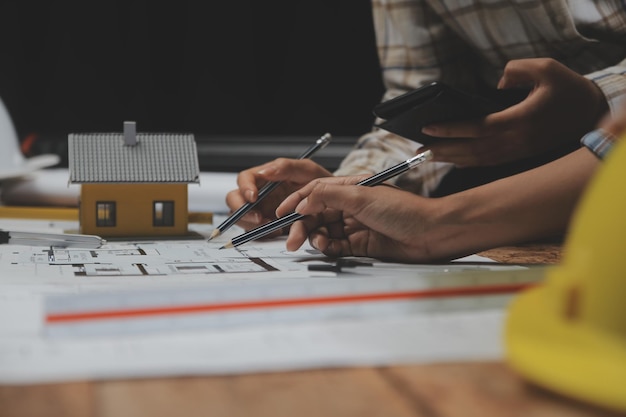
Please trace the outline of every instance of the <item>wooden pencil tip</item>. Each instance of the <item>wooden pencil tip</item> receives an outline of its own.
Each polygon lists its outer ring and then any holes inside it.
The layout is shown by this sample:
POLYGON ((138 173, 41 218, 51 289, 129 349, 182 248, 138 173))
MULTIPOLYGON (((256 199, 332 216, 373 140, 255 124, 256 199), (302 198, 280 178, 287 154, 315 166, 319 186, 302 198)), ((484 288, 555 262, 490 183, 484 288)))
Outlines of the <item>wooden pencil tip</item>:
POLYGON ((225 249, 232 248, 235 246, 231 243, 233 242, 230 242, 226 244, 219 248, 220 249, 225 249))
POLYGON ((220 230, 216 228, 213 231, 208 239, 208 241, 209 241, 218 236, 221 234, 220 230))

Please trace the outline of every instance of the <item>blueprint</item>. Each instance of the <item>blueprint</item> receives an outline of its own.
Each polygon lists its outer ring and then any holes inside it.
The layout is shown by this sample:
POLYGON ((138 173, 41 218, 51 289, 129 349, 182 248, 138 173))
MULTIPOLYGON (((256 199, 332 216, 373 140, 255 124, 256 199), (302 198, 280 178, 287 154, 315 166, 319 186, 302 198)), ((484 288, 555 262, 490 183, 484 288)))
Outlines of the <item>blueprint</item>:
MULTIPOLYGON (((282 246, 251 243, 238 248, 220 249, 229 236, 243 231, 234 226, 225 237, 209 242, 206 238, 212 229, 210 225, 197 224, 192 226, 197 235, 187 240, 163 240, 111 241, 96 249, 44 247, 40 246, 0 245, 0 284, 20 283, 22 279, 37 279, 38 283, 53 282, 60 278, 82 278, 89 279, 113 277, 126 277, 126 283, 134 278, 153 279, 177 276, 179 281, 211 280, 233 278, 241 278, 246 274, 255 274, 279 276, 281 272, 298 275, 302 272, 308 275, 307 266, 303 263, 308 259, 324 258, 320 253, 309 248, 296 252, 287 253, 282 246)), ((74 232, 77 226, 74 222, 44 222, 37 220, 20 221, 0 219, 0 227, 9 230, 31 231, 74 232)))
POLYGON ((253 248, 239 250, 219 249, 220 244, 211 244, 204 241, 197 242, 191 241, 154 241, 156 242, 111 243, 97 249, 59 248, 28 246, 24 247, 8 246, 0 247, 0 261, 4 270, 11 269, 20 270, 20 275, 47 276, 51 270, 63 275, 91 277, 102 276, 154 276, 199 274, 204 275, 227 273, 245 273, 296 270, 301 269, 295 264, 277 262, 270 258, 260 258, 253 248))
MULTIPOLYGON (((417 265, 383 263, 370 259, 348 259, 341 264, 306 245, 296 252, 287 252, 282 239, 253 242, 230 249, 218 249, 242 231, 236 227, 208 243, 212 225, 191 225, 201 238, 185 240, 112 241, 97 249, 69 249, 34 246, 0 245, 0 384, 13 384, 113 378, 219 374, 289 370, 331 366, 354 366, 502 358, 501 331, 506 305, 517 291, 540 280, 541 274, 520 266, 498 264, 476 255, 447 264, 417 265)), ((77 224, 70 222, 0 220, 0 228, 15 230, 61 231, 76 232, 77 224)))

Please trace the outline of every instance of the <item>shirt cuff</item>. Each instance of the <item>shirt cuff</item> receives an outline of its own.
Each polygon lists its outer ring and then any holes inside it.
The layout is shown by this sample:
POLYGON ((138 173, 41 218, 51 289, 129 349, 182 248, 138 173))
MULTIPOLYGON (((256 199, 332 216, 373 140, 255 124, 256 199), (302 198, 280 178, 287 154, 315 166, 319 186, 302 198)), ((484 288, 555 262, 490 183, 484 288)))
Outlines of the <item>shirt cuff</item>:
POLYGON ((623 67, 610 67, 584 76, 589 79, 597 85, 602 91, 605 96, 611 112, 613 114, 623 106, 626 102, 626 69, 623 67))
POLYGON ((597 129, 590 132, 583 136, 581 140, 581 144, 586 147, 597 156, 601 160, 605 159, 612 148, 616 141, 616 137, 612 134, 602 129, 597 129))

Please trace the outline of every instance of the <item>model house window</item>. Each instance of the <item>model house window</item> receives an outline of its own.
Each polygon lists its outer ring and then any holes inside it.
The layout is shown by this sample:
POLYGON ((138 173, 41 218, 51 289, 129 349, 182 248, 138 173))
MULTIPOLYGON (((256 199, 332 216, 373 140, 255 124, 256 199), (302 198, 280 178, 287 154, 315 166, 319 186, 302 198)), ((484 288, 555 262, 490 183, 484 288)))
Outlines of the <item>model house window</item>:
POLYGON ((109 227, 116 226, 116 202, 96 202, 96 226, 101 227, 109 227))
POLYGON ((155 201, 153 207, 153 226, 174 226, 174 201, 155 201))

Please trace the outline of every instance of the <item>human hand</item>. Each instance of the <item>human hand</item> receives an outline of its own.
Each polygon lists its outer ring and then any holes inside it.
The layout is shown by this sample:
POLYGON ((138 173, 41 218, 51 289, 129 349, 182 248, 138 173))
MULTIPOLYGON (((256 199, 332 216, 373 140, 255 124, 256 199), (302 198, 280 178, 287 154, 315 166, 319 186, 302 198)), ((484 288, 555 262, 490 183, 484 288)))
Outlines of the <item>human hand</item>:
POLYGON ((237 180, 238 189, 230 191, 226 197, 226 202, 231 211, 234 211, 246 203, 251 203, 257 200, 259 189, 268 182, 280 182, 282 183, 243 217, 238 224, 246 230, 254 228, 275 218, 275 210, 279 203, 289 194, 316 178, 328 176, 333 176, 330 172, 309 159, 295 159, 279 158, 265 164, 245 170, 239 173, 237 180))
POLYGON ((297 250, 308 238, 312 246, 329 256, 364 256, 404 262, 418 262, 436 259, 437 255, 430 252, 428 239, 422 238, 426 230, 433 226, 436 213, 433 199, 427 199, 390 186, 367 187, 354 185, 365 177, 344 177, 322 178, 313 181, 289 196, 279 205, 276 211, 277 216, 283 216, 294 211, 307 216, 291 226, 286 244, 288 250, 297 250))
POLYGON ((436 142, 428 146, 433 152, 435 156, 434 160, 449 162, 461 167, 497 165, 552 151, 576 144, 585 133, 593 129, 608 108, 605 97, 600 89, 591 81, 569 69, 553 59, 538 58, 509 61, 497 88, 508 88, 533 86, 529 96, 520 103, 502 111, 488 115, 481 119, 431 125, 424 128, 423 133, 440 138, 456 138, 436 142))

